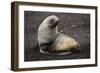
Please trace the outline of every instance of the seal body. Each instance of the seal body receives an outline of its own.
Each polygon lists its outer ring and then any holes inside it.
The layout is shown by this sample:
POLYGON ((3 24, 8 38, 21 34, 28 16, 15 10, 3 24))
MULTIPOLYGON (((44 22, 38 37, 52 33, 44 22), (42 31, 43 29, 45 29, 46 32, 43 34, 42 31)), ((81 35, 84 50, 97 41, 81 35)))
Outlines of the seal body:
POLYGON ((76 48, 77 44, 77 42, 72 38, 62 33, 58 33, 58 35, 56 39, 52 45, 51 44, 52 49, 50 50, 55 51, 66 51, 64 50, 68 51, 73 48, 76 48))
POLYGON ((50 53, 54 53, 62 55, 62 53, 65 54, 67 54, 71 52, 71 49, 75 49, 73 48, 77 47, 78 43, 72 38, 60 32, 59 33, 57 27, 59 20, 60 19, 56 16, 54 15, 50 15, 52 16, 49 16, 45 19, 44 20, 40 25, 38 31, 38 41, 40 49, 40 52, 43 53, 47 54, 50 53))

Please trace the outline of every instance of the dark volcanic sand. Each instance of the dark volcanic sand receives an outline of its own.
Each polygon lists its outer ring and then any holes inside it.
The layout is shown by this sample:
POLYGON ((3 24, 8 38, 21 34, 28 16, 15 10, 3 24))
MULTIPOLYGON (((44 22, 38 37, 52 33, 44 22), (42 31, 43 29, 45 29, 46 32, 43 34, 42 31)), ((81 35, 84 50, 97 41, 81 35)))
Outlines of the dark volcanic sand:
POLYGON ((69 59, 83 59, 90 58, 90 15, 88 14, 81 14, 77 13, 79 14, 73 13, 62 13, 46 12, 37 12, 29 11, 25 11, 24 13, 25 19, 24 18, 25 25, 24 23, 25 27, 24 34, 25 34, 24 41, 25 48, 24 53, 24 60, 27 61, 35 61, 50 60, 54 60, 69 59), (38 46, 35 48, 33 48, 37 41, 37 34, 38 28, 39 26, 46 17, 50 15, 55 15, 59 17, 60 21, 58 25, 59 29, 58 27, 59 31, 63 31, 63 33, 68 35, 74 38, 80 45, 80 47, 78 47, 82 50, 79 52, 77 52, 66 55, 59 56, 57 55, 46 55, 39 52, 39 48, 38 46))

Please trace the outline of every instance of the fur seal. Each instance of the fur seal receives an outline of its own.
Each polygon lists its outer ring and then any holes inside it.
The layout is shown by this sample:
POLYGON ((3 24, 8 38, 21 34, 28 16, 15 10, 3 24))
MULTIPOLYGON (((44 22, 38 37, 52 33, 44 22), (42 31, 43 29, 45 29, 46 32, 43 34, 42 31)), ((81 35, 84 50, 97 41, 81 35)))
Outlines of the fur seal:
POLYGON ((38 29, 38 43, 40 48, 40 52, 46 54, 50 54, 50 53, 58 55, 62 55, 71 53, 73 51, 71 50, 76 50, 76 48, 78 45, 77 41, 71 37, 64 34, 60 32, 58 32, 57 26, 58 28, 57 24, 58 26, 59 19, 56 15, 52 15, 50 16, 49 16, 46 18, 44 20, 40 25, 38 29))

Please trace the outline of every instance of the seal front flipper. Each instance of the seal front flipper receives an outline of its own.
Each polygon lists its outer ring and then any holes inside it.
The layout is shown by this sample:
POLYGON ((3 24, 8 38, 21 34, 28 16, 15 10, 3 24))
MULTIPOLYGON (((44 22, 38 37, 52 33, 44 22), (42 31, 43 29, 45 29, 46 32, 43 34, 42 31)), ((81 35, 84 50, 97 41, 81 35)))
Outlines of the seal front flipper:
POLYGON ((35 41, 34 45, 33 46, 33 50, 35 51, 39 51, 39 46, 38 41, 35 41))

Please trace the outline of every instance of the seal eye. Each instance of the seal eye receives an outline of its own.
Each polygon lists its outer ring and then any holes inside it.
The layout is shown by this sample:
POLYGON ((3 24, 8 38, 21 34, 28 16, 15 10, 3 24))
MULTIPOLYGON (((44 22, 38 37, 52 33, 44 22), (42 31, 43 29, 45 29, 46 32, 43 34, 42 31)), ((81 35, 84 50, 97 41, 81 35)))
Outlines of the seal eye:
POLYGON ((54 18, 53 20, 52 18, 50 21, 50 24, 54 24, 55 22, 54 18))

